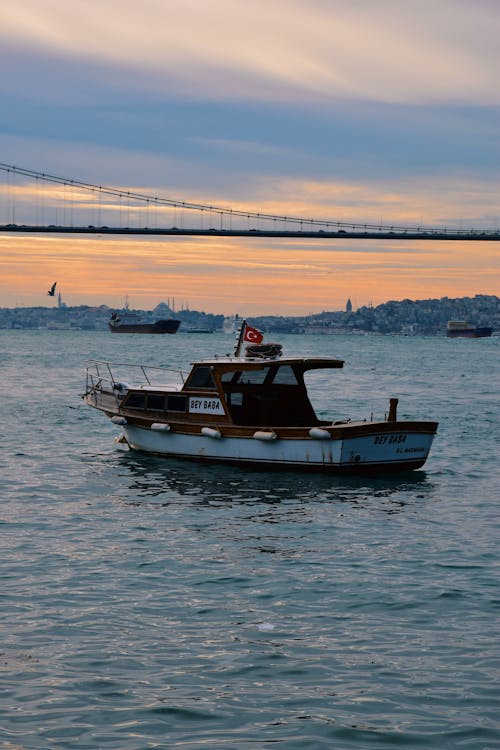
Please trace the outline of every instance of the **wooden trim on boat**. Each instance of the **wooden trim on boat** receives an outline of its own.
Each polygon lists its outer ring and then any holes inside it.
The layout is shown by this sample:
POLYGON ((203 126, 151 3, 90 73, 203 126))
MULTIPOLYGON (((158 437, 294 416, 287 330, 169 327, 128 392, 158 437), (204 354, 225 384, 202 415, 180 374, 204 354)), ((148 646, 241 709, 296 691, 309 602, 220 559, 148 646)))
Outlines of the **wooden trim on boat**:
MULTIPOLYGON (((237 438, 252 437, 256 431, 263 431, 267 430, 275 433, 278 439, 315 439, 310 437, 309 430, 318 425, 311 425, 303 427, 277 427, 271 424, 267 425, 251 425, 239 426, 222 419, 216 421, 209 415, 198 415, 204 418, 195 422, 191 419, 180 419, 164 413, 160 418, 154 417, 148 418, 121 411, 121 416, 125 417, 128 424, 150 430, 152 424, 161 422, 170 424, 170 432, 191 435, 200 435, 203 427, 209 427, 219 432, 222 437, 233 437, 237 438)), ((379 422, 357 422, 334 426, 322 424, 321 429, 327 431, 333 440, 339 440, 354 437, 384 435, 397 435, 410 432, 414 433, 435 434, 438 426, 437 422, 408 421, 397 422, 377 421, 379 422)))

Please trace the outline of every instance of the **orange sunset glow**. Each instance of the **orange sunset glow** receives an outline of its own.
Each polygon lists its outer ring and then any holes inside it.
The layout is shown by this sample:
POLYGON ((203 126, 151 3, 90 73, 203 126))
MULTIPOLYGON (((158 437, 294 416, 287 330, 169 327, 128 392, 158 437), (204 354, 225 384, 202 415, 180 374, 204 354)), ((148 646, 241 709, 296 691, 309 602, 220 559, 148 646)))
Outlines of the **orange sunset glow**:
POLYGON ((47 286, 56 278, 64 301, 68 304, 122 306, 126 295, 134 308, 151 309, 161 301, 174 298, 177 305, 214 313, 271 314, 303 314, 343 308, 349 296, 357 306, 394 299, 469 296, 475 293, 493 294, 497 292, 498 248, 495 242, 397 242, 276 240, 221 238, 100 238, 79 236, 61 237, 0 235, 0 269, 3 306, 47 305, 47 286), (481 250, 481 265, 477 264, 476 247, 481 250))

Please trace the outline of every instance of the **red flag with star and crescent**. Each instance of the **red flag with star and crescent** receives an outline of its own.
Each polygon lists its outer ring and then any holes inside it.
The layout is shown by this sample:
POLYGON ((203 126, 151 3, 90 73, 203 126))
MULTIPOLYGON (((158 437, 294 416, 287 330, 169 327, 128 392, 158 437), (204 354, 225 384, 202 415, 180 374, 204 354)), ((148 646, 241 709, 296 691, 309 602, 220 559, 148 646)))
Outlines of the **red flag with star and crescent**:
POLYGON ((249 342, 255 344, 260 344, 263 340, 263 334, 259 330, 254 327, 245 324, 245 330, 243 336, 243 341, 249 342))

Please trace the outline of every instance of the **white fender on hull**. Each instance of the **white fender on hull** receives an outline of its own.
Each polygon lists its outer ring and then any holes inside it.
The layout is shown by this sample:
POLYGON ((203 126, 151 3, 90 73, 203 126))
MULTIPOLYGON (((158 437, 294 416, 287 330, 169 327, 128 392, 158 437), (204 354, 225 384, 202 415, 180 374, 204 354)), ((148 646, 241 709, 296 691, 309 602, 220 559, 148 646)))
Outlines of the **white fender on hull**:
POLYGON ((314 439, 331 439, 331 434, 326 430, 318 427, 314 427, 309 430, 309 436, 314 439))
POLYGON ((277 436, 275 432, 271 431, 257 431, 253 434, 253 438, 258 440, 265 441, 272 441, 277 439, 277 436))
POLYGON ((219 430, 205 426, 201 428, 201 434, 207 437, 209 437, 215 439, 221 439, 221 434, 219 430))

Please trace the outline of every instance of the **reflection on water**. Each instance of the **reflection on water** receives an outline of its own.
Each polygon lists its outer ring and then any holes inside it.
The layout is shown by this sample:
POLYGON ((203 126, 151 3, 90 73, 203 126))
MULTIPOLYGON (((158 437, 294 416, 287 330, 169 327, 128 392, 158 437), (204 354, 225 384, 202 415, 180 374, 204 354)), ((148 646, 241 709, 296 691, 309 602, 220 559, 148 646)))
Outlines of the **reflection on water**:
POLYGON ((286 471, 267 471, 216 464, 201 464, 194 461, 175 459, 166 459, 135 452, 117 451, 107 459, 107 470, 120 476, 120 492, 114 494, 114 498, 129 504, 142 504, 152 501, 156 504, 167 505, 184 501, 196 506, 236 503, 295 506, 299 503, 340 503, 347 502, 353 505, 387 513, 396 513, 416 502, 429 499, 435 494, 435 487, 424 471, 413 472, 392 477, 360 477, 286 471))

